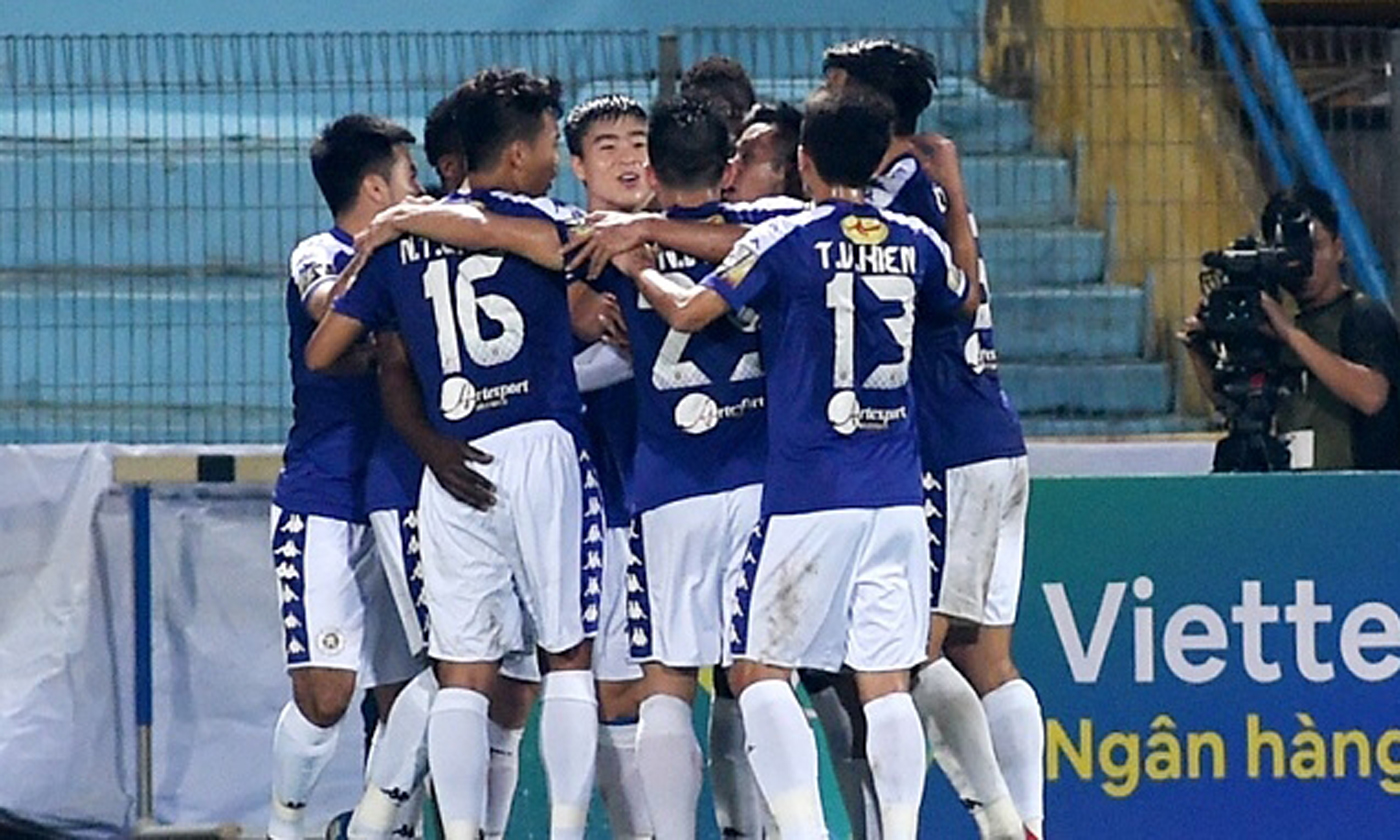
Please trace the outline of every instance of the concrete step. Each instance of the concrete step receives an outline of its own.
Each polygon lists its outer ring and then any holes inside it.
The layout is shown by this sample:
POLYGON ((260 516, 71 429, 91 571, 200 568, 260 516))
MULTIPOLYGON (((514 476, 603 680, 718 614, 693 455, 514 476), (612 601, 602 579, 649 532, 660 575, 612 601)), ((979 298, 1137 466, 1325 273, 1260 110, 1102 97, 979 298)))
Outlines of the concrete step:
POLYGON ((981 225, 1004 225, 1045 226, 1073 223, 1076 214, 1070 164, 1068 160, 1055 156, 1019 155, 973 155, 963 160, 963 173, 972 207, 981 225))
POLYGON ((922 115, 919 126, 921 131, 945 134, 955 140, 961 155, 1027 152, 1033 147, 1034 131, 1030 117, 1029 103, 995 96, 969 81, 956 79, 942 84, 929 109, 922 115))
POLYGON ((1207 419, 1173 414, 1128 415, 1118 416, 1081 416, 1050 414, 1022 414, 1023 430, 1028 438, 1079 437, 1122 437, 1140 435, 1151 435, 1201 433, 1213 431, 1207 419))
POLYGON ((1137 416, 1166 414, 1172 409, 1172 388, 1167 363, 1136 360, 1120 360, 1076 363, 1004 363, 1001 368, 1002 383, 1013 405, 1024 415, 1048 414, 1075 415, 1126 415, 1137 416))
POLYGON ((992 289, 998 291, 1045 286, 1094 283, 1102 280, 1105 264, 1105 234, 1101 231, 1075 227, 1057 226, 1044 228, 998 227, 980 229, 980 239, 992 289))
POLYGON ((1133 358, 1141 355, 1143 344, 1143 291, 1139 288, 1111 285, 1071 288, 1048 288, 1002 292, 993 291, 992 305, 997 331, 996 336, 998 353, 1002 359, 1013 360, 1133 358))

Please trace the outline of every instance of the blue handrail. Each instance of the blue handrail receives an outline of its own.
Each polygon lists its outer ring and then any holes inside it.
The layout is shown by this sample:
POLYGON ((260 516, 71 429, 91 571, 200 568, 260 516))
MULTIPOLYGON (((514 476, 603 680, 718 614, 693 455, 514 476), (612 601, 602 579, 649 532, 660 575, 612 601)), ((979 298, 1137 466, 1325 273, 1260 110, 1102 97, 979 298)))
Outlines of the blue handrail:
POLYGON ((1269 24, 1256 0, 1229 0, 1229 7, 1263 81, 1267 85, 1285 127, 1292 136, 1306 175, 1311 182, 1331 195, 1338 208, 1340 226, 1354 274, 1366 293, 1380 300, 1387 300, 1389 284, 1383 265, 1360 214, 1352 201, 1348 187, 1336 167, 1313 117, 1311 108, 1299 88, 1288 63, 1279 48, 1269 24))
POLYGON ((1242 105, 1254 129, 1263 151, 1279 183, 1285 188, 1293 186, 1296 180, 1294 169, 1277 134, 1272 120, 1264 108, 1251 82, 1246 68, 1226 27, 1225 21, 1216 6, 1216 0, 1194 0, 1194 6, 1198 16, 1210 32, 1222 61, 1241 98, 1242 105))

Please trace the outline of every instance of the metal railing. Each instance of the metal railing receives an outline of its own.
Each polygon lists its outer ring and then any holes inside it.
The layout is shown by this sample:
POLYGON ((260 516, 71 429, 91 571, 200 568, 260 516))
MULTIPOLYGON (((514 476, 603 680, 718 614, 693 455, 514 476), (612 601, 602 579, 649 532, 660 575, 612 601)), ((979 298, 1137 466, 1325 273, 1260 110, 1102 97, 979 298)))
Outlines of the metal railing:
MULTIPOLYGON (((1050 30, 988 26, 986 30, 908 29, 878 33, 829 28, 523 33, 0 38, 0 442, 103 440, 146 442, 277 442, 290 421, 284 305, 285 259, 296 240, 326 226, 326 215, 306 163, 306 149, 319 126, 350 110, 383 113, 420 132, 423 116, 435 101, 482 66, 517 65, 560 76, 570 103, 613 90, 648 100, 674 85, 680 69, 709 54, 730 54, 748 67, 760 97, 800 101, 820 80, 820 52, 835 41, 881 33, 921 44, 938 56, 943 84, 920 128, 947 132, 959 141, 998 288, 1067 287, 1107 280, 1135 286, 1153 275, 1154 323, 1143 343, 1150 355, 1162 333, 1194 302, 1196 255, 1251 227, 1268 178, 1246 120, 1207 41, 1188 30, 1050 30)), ((1400 54, 1390 42, 1342 53, 1346 72, 1310 91, 1317 114, 1348 114, 1322 127, 1386 254, 1400 250, 1393 200, 1397 155, 1393 102, 1375 87, 1377 69, 1400 54)), ((1321 39, 1279 39, 1297 66, 1311 66, 1321 39)), ((564 166, 557 192, 566 201, 582 198, 564 166)), ((1074 356, 1078 348, 1051 342, 1036 352, 1074 356)))

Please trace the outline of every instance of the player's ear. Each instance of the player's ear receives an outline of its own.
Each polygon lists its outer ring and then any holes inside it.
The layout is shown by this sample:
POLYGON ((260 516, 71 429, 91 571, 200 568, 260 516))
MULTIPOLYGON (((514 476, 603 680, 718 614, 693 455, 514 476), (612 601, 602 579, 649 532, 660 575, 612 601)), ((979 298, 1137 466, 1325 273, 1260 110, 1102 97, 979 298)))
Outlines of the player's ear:
POLYGON ((661 188, 652 165, 649 161, 645 166, 645 173, 646 181, 650 190, 654 193, 661 188))
POLYGON ((570 155, 570 167, 576 179, 587 188, 583 158, 578 155, 570 155))
POLYGON ((365 200, 372 206, 389 205, 392 192, 388 180, 381 174, 372 171, 367 173, 361 181, 359 192, 360 198, 365 200))
POLYGON ((805 190, 809 196, 812 192, 812 185, 817 175, 813 161, 803 145, 799 145, 797 149, 797 162, 799 175, 805 190))

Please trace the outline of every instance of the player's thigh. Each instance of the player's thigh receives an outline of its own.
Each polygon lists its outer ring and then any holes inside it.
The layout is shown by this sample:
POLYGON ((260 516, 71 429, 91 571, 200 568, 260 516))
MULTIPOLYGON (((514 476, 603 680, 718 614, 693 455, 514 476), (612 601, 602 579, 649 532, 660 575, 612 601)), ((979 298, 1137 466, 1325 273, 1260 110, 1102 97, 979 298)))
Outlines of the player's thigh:
MULTIPOLYGON (((416 559, 419 547, 415 535, 406 545, 401 528, 395 527, 381 539, 379 530, 370 525, 361 550, 354 560, 356 582, 365 608, 361 685, 369 687, 402 685, 425 667, 421 630, 414 614, 412 631, 405 627, 391 576, 393 568, 402 568, 405 551, 416 559), (392 555, 387 563, 385 553, 392 555)), ((408 518, 408 512, 394 512, 394 518, 397 522, 408 518)), ((410 611, 413 604, 404 604, 410 611)))
POLYGON ((679 500, 641 514, 634 529, 638 534, 638 561, 629 580, 629 612, 634 615, 632 656, 638 660, 659 663, 676 668, 694 668, 721 663, 725 632, 727 585, 736 586, 744 551, 758 518, 760 490, 756 485, 679 500))
POLYGON ((981 623, 989 627, 1009 627, 1015 623, 1024 573, 1025 536, 1030 490, 1028 462, 1025 456, 1007 460, 995 559, 981 623))
POLYGON ((943 493, 942 508, 945 529, 941 547, 933 545, 932 574, 933 607, 936 612, 954 619, 977 623, 983 622, 993 572, 996 564, 1009 477, 1008 459, 996 459, 952 468, 938 474, 943 493))
MULTIPOLYGON (((598 629, 593 648, 593 670, 596 678, 603 683, 624 683, 642 678, 641 666, 631 660, 629 626, 630 596, 627 589, 629 569, 634 562, 630 545, 630 527, 608 527, 605 532, 605 544, 601 553, 590 551, 585 555, 585 569, 596 560, 602 567, 602 589, 598 629)), ((603 703, 601 686, 599 703, 603 703)))
POLYGON ((272 508, 271 550, 281 608, 286 666, 290 669, 310 667, 358 672, 361 662, 364 609, 355 575, 354 561, 364 551, 365 531, 364 525, 315 515, 272 508))
MULTIPOLYGON (((423 599, 423 575, 417 512, 415 508, 374 510, 369 516, 373 532, 376 553, 382 566, 392 600, 392 610, 397 619, 407 646, 415 654, 425 651, 428 632, 426 604, 423 599)), ((386 633, 392 628, 385 626, 386 633)))
POLYGON ((870 510, 838 510, 766 517, 756 528, 742 559, 743 570, 730 629, 730 653, 735 660, 747 660, 784 668, 803 667, 837 671, 844 661, 853 566, 850 559, 858 553, 869 524, 870 510))
MULTIPOLYGON (((514 583, 511 555, 515 550, 514 539, 508 524, 502 524, 503 512, 495 508, 483 513, 455 499, 440 485, 430 471, 425 471, 421 486, 419 508, 419 532, 424 593, 430 627, 429 654, 435 659, 451 662, 497 662, 510 652, 525 649, 523 618, 514 583)), ((486 465, 489 480, 495 481, 494 463, 486 465)))
POLYGON ((850 618, 846 644, 846 664, 858 672, 890 672, 911 668, 924 661, 929 628, 927 597, 929 590, 929 569, 924 557, 927 532, 921 509, 913 506, 879 508, 873 512, 867 536, 854 558, 853 580, 848 605, 850 618))
POLYGON ((519 593, 531 617, 539 646, 553 655, 570 651, 595 634, 600 614, 602 569, 589 568, 589 554, 604 550, 604 530, 600 505, 588 505, 590 497, 601 501, 598 482, 590 461, 570 434, 552 420, 515 426, 508 450, 496 458, 502 465, 497 497, 505 501, 515 541, 513 561, 516 566, 519 593))

